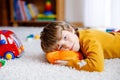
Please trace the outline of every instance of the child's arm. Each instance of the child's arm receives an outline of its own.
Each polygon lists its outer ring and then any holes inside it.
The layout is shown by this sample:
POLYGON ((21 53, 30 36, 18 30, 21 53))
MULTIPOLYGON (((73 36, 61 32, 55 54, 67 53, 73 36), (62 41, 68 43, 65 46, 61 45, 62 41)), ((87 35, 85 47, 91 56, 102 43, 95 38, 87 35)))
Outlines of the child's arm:
POLYGON ((79 70, 95 71, 103 71, 104 65, 104 60, 103 51, 100 43, 95 40, 92 38, 93 39, 89 39, 84 41, 82 47, 81 45, 81 49, 83 53, 86 57, 86 59, 82 59, 82 60, 78 58, 79 57, 74 54, 70 52, 72 51, 66 51, 68 52, 64 51, 60 52, 58 51, 47 53, 46 56, 49 62, 54 64, 65 65, 75 68, 79 70))
POLYGON ((64 66, 68 64, 68 60, 57 60, 56 59, 55 64, 58 64, 64 66))
POLYGON ((86 59, 78 61, 73 60, 69 61, 68 62, 67 66, 70 66, 75 68, 79 70, 95 71, 100 71, 98 72, 103 71, 104 65, 104 60, 103 51, 100 43, 93 39, 92 39, 88 41, 84 41, 86 42, 82 44, 84 45, 82 46, 81 47, 84 52, 83 52, 85 56, 86 54, 86 59))

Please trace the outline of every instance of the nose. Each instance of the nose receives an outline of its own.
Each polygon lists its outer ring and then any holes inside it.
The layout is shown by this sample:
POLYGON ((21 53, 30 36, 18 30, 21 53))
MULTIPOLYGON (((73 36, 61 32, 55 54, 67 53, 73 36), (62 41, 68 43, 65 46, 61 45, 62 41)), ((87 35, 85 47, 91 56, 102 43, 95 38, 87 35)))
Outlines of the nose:
POLYGON ((64 49, 68 49, 69 47, 65 44, 62 45, 64 49))

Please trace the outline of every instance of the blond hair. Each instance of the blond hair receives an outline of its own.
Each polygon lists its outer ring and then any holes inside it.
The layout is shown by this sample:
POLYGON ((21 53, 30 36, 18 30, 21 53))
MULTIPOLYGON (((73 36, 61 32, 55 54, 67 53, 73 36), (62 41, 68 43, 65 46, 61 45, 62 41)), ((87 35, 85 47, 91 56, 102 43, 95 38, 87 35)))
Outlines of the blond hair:
MULTIPOLYGON (((56 42, 60 40, 60 37, 62 33, 62 30, 68 30, 73 26, 68 23, 63 21, 55 21, 57 22, 52 22, 48 24, 48 25, 44 27, 43 31, 41 33, 41 38, 40 36, 41 42, 41 48, 42 48, 44 52, 49 52, 54 51, 56 47, 55 48, 56 42)), ((74 28, 76 29, 75 26, 74 28)))

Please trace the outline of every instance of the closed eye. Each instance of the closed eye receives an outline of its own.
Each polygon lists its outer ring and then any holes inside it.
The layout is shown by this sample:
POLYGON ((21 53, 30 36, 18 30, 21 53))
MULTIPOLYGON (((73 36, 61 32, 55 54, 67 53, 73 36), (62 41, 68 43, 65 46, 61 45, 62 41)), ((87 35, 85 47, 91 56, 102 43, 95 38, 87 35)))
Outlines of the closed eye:
POLYGON ((57 45, 57 50, 61 50, 63 47, 62 45, 57 45))
POLYGON ((64 47, 62 46, 60 46, 59 49, 60 50, 64 47))

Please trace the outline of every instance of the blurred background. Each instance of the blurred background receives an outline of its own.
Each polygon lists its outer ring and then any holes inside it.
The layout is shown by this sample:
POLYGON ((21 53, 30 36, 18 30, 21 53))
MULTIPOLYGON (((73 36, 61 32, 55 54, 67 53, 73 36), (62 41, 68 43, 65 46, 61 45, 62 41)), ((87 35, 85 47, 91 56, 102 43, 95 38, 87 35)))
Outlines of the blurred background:
POLYGON ((120 0, 0 0, 0 27, 13 26, 44 26, 50 22, 53 21, 60 21, 62 20, 67 21, 79 27, 118 27, 119 29, 120 25, 120 0))

